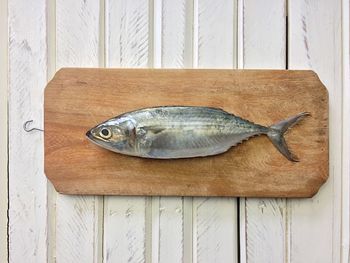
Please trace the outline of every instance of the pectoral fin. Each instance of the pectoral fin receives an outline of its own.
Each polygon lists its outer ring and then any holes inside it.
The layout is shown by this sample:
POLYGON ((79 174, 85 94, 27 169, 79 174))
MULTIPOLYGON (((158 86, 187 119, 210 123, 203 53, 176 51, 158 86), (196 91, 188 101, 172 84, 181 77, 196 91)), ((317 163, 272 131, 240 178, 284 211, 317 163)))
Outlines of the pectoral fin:
POLYGON ((160 133, 166 129, 164 127, 154 126, 146 126, 148 127, 143 127, 143 128, 146 132, 150 132, 151 133, 156 134, 160 133))

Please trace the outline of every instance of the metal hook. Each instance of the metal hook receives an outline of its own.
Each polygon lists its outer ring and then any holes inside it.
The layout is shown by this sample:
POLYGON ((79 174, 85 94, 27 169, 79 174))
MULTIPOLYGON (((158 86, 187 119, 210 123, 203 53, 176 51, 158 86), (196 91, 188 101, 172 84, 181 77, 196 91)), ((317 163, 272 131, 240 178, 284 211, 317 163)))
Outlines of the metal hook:
POLYGON ((29 124, 33 122, 33 120, 29 120, 27 121, 23 124, 23 128, 26 132, 30 132, 35 130, 37 131, 41 131, 43 132, 44 130, 37 128, 31 128, 30 130, 28 126, 31 125, 29 124))

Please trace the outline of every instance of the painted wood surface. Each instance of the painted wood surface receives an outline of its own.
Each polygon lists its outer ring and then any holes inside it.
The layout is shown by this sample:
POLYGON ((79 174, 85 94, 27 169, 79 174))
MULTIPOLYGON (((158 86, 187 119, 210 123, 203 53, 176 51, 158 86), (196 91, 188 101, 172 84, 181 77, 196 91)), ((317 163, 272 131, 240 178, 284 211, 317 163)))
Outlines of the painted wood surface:
MULTIPOLYGON (((193 66, 203 68, 207 67, 214 68, 235 68, 237 59, 236 56, 236 36, 235 32, 236 24, 236 6, 237 2, 233 0, 216 1, 200 0, 194 0, 193 25, 193 66)), ((231 198, 193 198, 193 238, 193 262, 238 262, 237 225, 237 199, 231 198)))
MULTIPOLYGON (((9 205, 10 209, 9 226, 9 257, 12 262, 55 262, 57 240, 55 206, 56 193, 49 189, 46 197, 46 181, 42 172, 42 136, 39 132, 25 133, 22 129, 23 121, 34 119, 33 127, 42 127, 42 91, 47 79, 46 75, 52 76, 53 66, 56 59, 56 36, 60 35, 56 21, 56 5, 64 4, 65 16, 74 17, 74 21, 84 20, 84 38, 80 37, 80 27, 70 24, 60 28, 78 39, 70 41, 82 41, 81 50, 72 49, 64 51, 76 61, 81 60, 76 56, 86 56, 98 52, 98 66, 104 66, 104 37, 106 41, 106 54, 108 50, 108 29, 98 31, 98 48, 85 42, 90 42, 91 34, 85 33, 96 30, 86 28, 96 26, 96 21, 87 17, 95 17, 95 10, 84 8, 77 13, 77 5, 69 1, 38 1, 34 3, 21 0, 8 1, 9 10, 2 9, 6 0, 0 0, 1 26, 8 20, 9 32, 9 63, 8 67, 9 85, 9 167, 9 205), (45 216, 49 208, 48 226, 45 216)), ((331 114, 331 180, 313 200, 295 200, 287 202, 284 251, 279 251, 282 226, 277 225, 272 228, 270 220, 250 220, 260 225, 241 232, 241 263, 245 258, 245 235, 249 233, 263 236, 248 235, 251 251, 250 262, 259 255, 269 260, 281 258, 289 262, 348 262, 349 244, 349 205, 348 201, 349 191, 349 144, 348 133, 349 91, 348 66, 349 0, 335 1, 328 0, 314 1, 295 0, 286 2, 287 12, 289 18, 288 39, 289 64, 291 68, 313 68, 329 88, 332 98, 330 106, 331 114), (258 247, 268 248, 269 244, 275 244, 270 258, 258 247), (268 231, 271 235, 267 244, 259 243, 268 231), (342 63, 340 59, 340 50, 344 53, 342 63)), ((141 243, 118 251, 119 258, 112 252, 111 259, 138 259, 142 262, 164 262, 169 249, 178 263, 183 253, 183 262, 212 262, 214 258, 221 262, 233 262, 231 251, 237 255, 238 240, 227 234, 236 229, 231 218, 236 218, 235 199, 209 199, 212 206, 208 206, 208 202, 197 209, 200 203, 196 197, 192 208, 192 198, 184 198, 182 216, 177 208, 181 207, 180 199, 156 199, 140 204, 145 210, 134 210, 141 215, 122 222, 134 237, 141 236, 141 243), (174 221, 176 235, 175 243, 167 243, 171 234, 168 223, 174 221), (142 257, 132 257, 132 250, 141 246, 147 251, 142 257), (183 219, 183 252, 178 248, 181 244, 180 223, 183 219), (214 245, 216 249, 205 254, 205 248, 214 245), (226 208, 230 208, 225 220, 222 216, 226 208), (227 230, 223 235, 222 224, 227 230)), ((199 47, 198 43, 220 43, 229 38, 233 28, 232 43, 236 43, 235 22, 224 28, 216 27, 201 32, 218 31, 218 35, 205 33, 207 37, 197 38, 200 30, 198 10, 204 20, 206 13, 214 12, 208 25, 213 26, 218 18, 215 7, 224 5, 229 8, 222 10, 223 20, 231 10, 229 1, 210 1, 186 1, 189 6, 194 5, 193 9, 186 7, 187 12, 186 33, 191 41, 187 41, 182 55, 182 39, 179 34, 183 19, 181 1, 153 0, 146 3, 149 12, 144 19, 152 19, 147 33, 152 40, 151 50, 161 50, 162 56, 172 54, 163 59, 152 53, 151 59, 147 58, 147 66, 182 67, 198 66, 198 50, 209 50, 216 55, 207 55, 214 64, 203 61, 199 67, 224 67, 220 64, 224 51, 216 48, 199 47), (162 33, 161 41, 163 48, 157 49, 159 35, 155 36, 151 32, 159 30, 159 25, 162 33), (163 18, 157 17, 157 6, 161 6, 163 18), (170 15, 176 15, 177 20, 173 21, 170 15), (218 52, 219 59, 214 61, 218 52)), ((270 18, 261 21, 260 17, 280 17, 275 13, 269 16, 271 10, 280 10, 280 1, 269 1, 263 6, 252 1, 236 1, 241 9, 244 2, 248 11, 257 14, 248 21, 252 28, 265 28, 270 18)), ((91 261, 98 262, 106 261, 106 247, 113 247, 112 243, 118 244, 119 236, 108 235, 108 240, 99 233, 96 244, 99 248, 91 261)), ((105 221, 88 218, 85 222, 95 222, 86 224, 85 234, 95 232, 90 228, 101 229, 109 218, 100 206, 96 208, 100 220, 104 214, 105 221)), ((250 212, 259 211, 253 218, 267 218, 274 213, 272 204, 259 203, 257 208, 250 205, 250 212)), ((268 46, 254 48, 250 52, 255 54, 261 67, 268 67, 267 62, 282 57, 274 56, 263 62, 265 52, 275 52, 268 46)), ((235 11, 235 4, 232 13, 238 17, 238 46, 246 47, 243 26, 243 12, 235 11)), ((101 0, 98 21, 101 30, 108 21, 109 0, 101 0)), ((126 212, 125 207, 135 207, 122 198, 112 204, 111 212, 126 212)), ((111 220, 108 228, 102 232, 117 231, 115 221, 111 220)), ((261 36, 261 45, 270 41, 256 29, 253 33, 261 36)), ((87 256, 80 258, 69 258, 70 262, 83 262, 87 256)), ((83 244, 79 244, 79 248, 92 248, 81 238, 83 244)), ((67 259, 59 249, 59 263, 67 259)), ((271 39, 277 39, 280 34, 267 33, 271 39)), ((128 51, 128 57, 138 57, 133 53, 136 48, 128 51)), ((238 51, 238 63, 242 65, 241 55, 238 51)), ((76 233, 76 224, 72 223, 72 231, 76 233)), ((73 243, 80 239, 72 234, 73 243)), ((129 12, 121 20, 129 20, 129 12)), ((270 24, 270 28, 277 28, 279 24, 270 24)), ((95 66, 95 62, 90 64, 85 61, 84 65, 95 66)), ((68 248, 68 252, 73 253, 75 248, 68 248)), ((6 247, 0 238, 1 248, 6 247)), ((144 24, 144 21, 138 20, 136 24, 144 24)), ((280 216, 276 213, 272 222, 280 216)), ((0 250, 1 262, 4 251, 0 250)), ((6 228, 0 223, 1 231, 6 228)), ((2 57, 0 64, 5 65, 2 57)), ((2 91, 6 86, 0 85, 2 91)), ((94 252, 87 251, 89 256, 94 252)))
MULTIPOLYGON (((192 256, 192 199, 181 197, 152 197, 152 262, 191 262, 192 256), (187 237, 190 232, 190 238, 187 237)), ((169 68, 180 68, 192 66, 192 19, 193 5, 190 1, 182 0, 173 1, 171 0, 155 1, 154 6, 153 18, 154 28, 153 39, 154 43, 153 58, 154 56, 153 67, 158 68, 162 67, 169 68)))
MULTIPOLYGON (((244 39, 242 49, 237 51, 242 53, 243 63, 243 68, 247 69, 252 68, 273 68, 286 69, 286 40, 286 25, 286 4, 284 0, 277 0, 263 1, 249 0, 243 2, 242 17, 244 39), (263 12, 264 16, 259 15, 263 12)), ((287 208, 285 199, 248 199, 240 199, 241 210, 240 215, 241 247, 245 247, 241 257, 242 262, 287 262, 288 255, 286 255, 288 243, 286 234, 287 214, 287 208)))
POLYGON ((0 35, 2 36, 0 39, 0 135, 0 186, 0 262, 8 262, 8 238, 7 234, 8 230, 8 108, 7 104, 8 98, 8 26, 7 15, 8 5, 7 1, 0 1, 0 35))
POLYGON ((328 99, 326 89, 313 71, 268 71, 194 70, 79 69, 60 69, 45 91, 45 173, 59 193, 83 194, 198 196, 308 197, 314 195, 328 176, 328 99), (229 150, 224 154, 203 158, 190 158, 174 160, 157 160, 132 157, 106 150, 90 142, 85 135, 86 131, 107 119, 132 110, 165 105, 194 105, 208 107, 222 108, 243 118, 267 126, 300 112, 309 112, 313 115, 285 135, 290 147, 300 158, 301 162, 291 162, 278 152, 267 138, 263 136, 253 139, 229 150), (297 103, 284 99, 292 93, 297 103), (258 106, 264 104, 264 111, 258 106), (153 95, 145 100, 148 93, 153 95), (206 172, 211 176, 203 176, 206 172))
POLYGON ((21 0, 16 0, 8 2, 9 44, 9 63, 8 67, 9 101, 9 176, 8 180, 9 188, 9 262, 45 262, 47 258, 46 233, 47 229, 47 202, 46 197, 47 193, 46 182, 43 169, 43 134, 39 132, 26 133, 22 127, 24 122, 31 119, 35 120, 34 126, 42 127, 43 109, 43 90, 47 81, 46 62, 47 57, 46 48, 46 1, 36 1, 31 3, 21 0))
POLYGON ((289 20, 289 69, 311 68, 319 74, 321 80, 327 87, 329 92, 330 118, 330 178, 313 199, 287 201, 290 208, 288 223, 290 234, 289 254, 290 262, 340 262, 340 216, 342 153, 342 135, 338 125, 342 122, 342 86, 341 63, 341 8, 340 1, 323 0, 315 2, 298 0, 289 2, 288 10, 289 20))
MULTIPOLYGON (((159 202, 158 215, 156 215, 159 219, 159 225, 158 229, 159 236, 151 243, 155 244, 155 248, 157 251, 158 260, 154 260, 157 262, 183 262, 185 258, 184 255, 184 216, 188 216, 184 214, 184 198, 178 197, 161 197, 159 202)), ((153 222, 158 222, 155 218, 153 222)))
MULTIPOLYGON (((99 210, 102 205, 102 198, 91 196, 69 196, 57 194, 56 200, 54 220, 55 226, 55 248, 54 255, 56 262, 97 262, 101 252, 100 244, 102 244, 99 231, 102 226, 102 219, 99 210)), ((100 6, 98 1, 87 1, 57 0, 56 3, 56 69, 66 66, 94 67, 98 67, 100 62, 99 53, 99 34, 99 24, 100 6)))
POLYGON ((350 96, 350 5, 349 1, 342 1, 342 72, 343 70, 342 79, 342 91, 343 89, 342 98, 342 112, 343 116, 342 121, 342 146, 342 201, 341 214, 342 212, 341 225, 341 262, 349 262, 350 258, 350 219, 350 195, 348 194, 350 187, 350 136, 348 136, 350 133, 350 103, 348 103, 350 96))
MULTIPOLYGON (((151 237, 150 236, 146 245, 146 230, 149 235, 152 235, 150 225, 152 221, 146 225, 146 220, 150 221, 151 205, 151 200, 144 197, 125 197, 125 198, 106 196, 104 204, 104 252, 103 257, 106 262, 145 262, 146 258, 150 258, 151 251, 150 250, 151 237)), ((150 18, 149 14, 150 12, 149 1, 145 0, 128 1, 124 0, 112 1, 106 0, 106 27, 105 31, 106 43, 106 67, 147 67, 151 64, 149 51, 153 48, 150 45, 150 18)))

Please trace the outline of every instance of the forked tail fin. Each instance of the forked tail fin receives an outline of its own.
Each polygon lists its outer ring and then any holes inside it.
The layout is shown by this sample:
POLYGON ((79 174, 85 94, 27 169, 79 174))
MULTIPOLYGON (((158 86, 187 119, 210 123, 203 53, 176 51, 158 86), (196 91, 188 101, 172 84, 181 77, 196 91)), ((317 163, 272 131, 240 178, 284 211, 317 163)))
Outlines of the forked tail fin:
POLYGON ((291 161, 298 162, 299 160, 297 156, 290 152, 283 136, 286 131, 290 128, 296 124, 305 117, 310 115, 311 114, 307 112, 303 112, 301 113, 281 121, 269 127, 269 130, 267 134, 268 137, 274 145, 287 159, 291 161))

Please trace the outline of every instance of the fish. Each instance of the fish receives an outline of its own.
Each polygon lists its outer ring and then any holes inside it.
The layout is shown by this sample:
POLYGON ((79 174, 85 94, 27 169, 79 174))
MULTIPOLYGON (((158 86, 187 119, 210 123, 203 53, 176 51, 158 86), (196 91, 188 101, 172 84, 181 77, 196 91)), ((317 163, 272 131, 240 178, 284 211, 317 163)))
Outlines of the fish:
POLYGON ((160 159, 172 159, 187 158, 211 156, 223 153, 227 151, 231 148, 255 136, 266 135, 281 154, 291 161, 295 162, 299 161, 298 157, 290 151, 284 138, 286 131, 310 114, 309 112, 302 112, 294 116, 285 119, 270 126, 259 125, 218 108, 194 106, 162 106, 160 107, 144 108, 121 114, 105 121, 90 129, 86 134, 88 139, 99 146, 111 151, 127 155, 145 158, 160 159))

